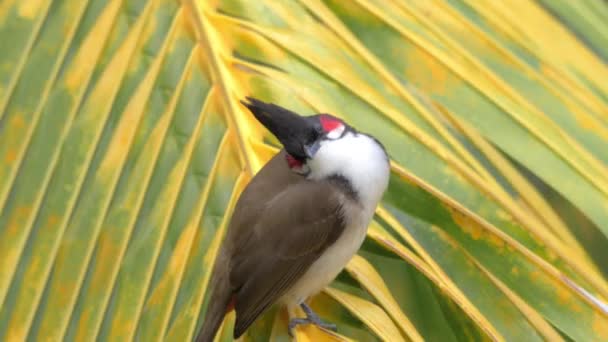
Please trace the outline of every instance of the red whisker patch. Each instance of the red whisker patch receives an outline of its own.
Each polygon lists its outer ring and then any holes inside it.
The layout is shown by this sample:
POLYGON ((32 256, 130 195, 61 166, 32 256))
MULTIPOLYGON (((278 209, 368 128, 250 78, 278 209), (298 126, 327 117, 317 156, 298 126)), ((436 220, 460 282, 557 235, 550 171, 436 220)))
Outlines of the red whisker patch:
POLYGON ((226 309, 226 314, 228 313, 234 309, 236 304, 236 295, 232 295, 232 296, 228 305, 226 309))
POLYGON ((289 167, 292 168, 298 168, 302 166, 303 164, 303 162, 297 159, 289 154, 287 154, 286 157, 287 162, 289 167))

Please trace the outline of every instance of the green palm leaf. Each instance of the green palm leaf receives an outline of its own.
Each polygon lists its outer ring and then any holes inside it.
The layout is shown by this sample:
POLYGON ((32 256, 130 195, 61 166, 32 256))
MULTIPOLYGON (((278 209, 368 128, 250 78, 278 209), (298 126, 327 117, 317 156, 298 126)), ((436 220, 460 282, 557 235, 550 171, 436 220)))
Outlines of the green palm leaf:
MULTIPOLYGON (((608 258, 608 71, 606 56, 608 5, 598 0, 582 2, 520 0, 513 2, 454 0, 379 1, 375 0, 211 1, 135 0, 6 0, 0 8, 0 106, 0 340, 189 340, 204 318, 209 272, 238 194, 280 145, 238 102, 249 94, 303 113, 330 112, 382 140, 392 158, 392 180, 360 252, 328 289, 310 302, 325 319, 338 323, 339 335, 309 327, 298 328, 296 336, 300 341, 337 340, 608 340, 608 269, 604 261, 608 258)), ((286 329, 289 313, 275 308, 259 319, 247 333, 244 340, 289 340, 286 329)), ((224 322, 220 339, 231 340, 233 313, 224 322)))

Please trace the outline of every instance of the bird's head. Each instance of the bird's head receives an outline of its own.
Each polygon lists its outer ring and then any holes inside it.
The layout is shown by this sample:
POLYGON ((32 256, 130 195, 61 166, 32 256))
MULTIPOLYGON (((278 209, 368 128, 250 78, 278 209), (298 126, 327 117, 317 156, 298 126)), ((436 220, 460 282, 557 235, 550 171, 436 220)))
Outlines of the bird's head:
MULTIPOLYGON (((287 153, 287 162, 292 171, 305 175, 310 175, 311 167, 318 158, 318 154, 322 147, 326 147, 335 142, 356 131, 342 120, 329 114, 319 114, 311 116, 302 116, 279 106, 248 97, 246 102, 242 102, 254 115, 283 145, 287 153)), ((345 148, 341 153, 357 153, 345 148)))
POLYGON ((269 129, 282 143, 287 153, 286 161, 292 171, 302 175, 311 180, 334 179, 347 188, 349 193, 360 200, 364 207, 374 208, 387 186, 389 177, 389 160, 385 150, 381 143, 370 135, 359 132, 340 119, 328 114, 319 114, 311 116, 302 116, 276 105, 267 103, 248 97, 248 101, 243 103, 265 127, 269 129))

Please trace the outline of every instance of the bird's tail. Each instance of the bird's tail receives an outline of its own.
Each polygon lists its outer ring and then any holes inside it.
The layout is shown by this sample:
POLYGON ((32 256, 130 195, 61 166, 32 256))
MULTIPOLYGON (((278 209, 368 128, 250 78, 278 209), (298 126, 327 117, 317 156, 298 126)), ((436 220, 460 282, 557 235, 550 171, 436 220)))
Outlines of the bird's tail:
POLYGON ((225 267, 226 263, 221 262, 216 262, 209 284, 210 294, 207 307, 202 326, 200 329, 196 338, 196 342, 212 342, 223 320, 231 302, 232 292, 229 280, 228 267, 225 267))

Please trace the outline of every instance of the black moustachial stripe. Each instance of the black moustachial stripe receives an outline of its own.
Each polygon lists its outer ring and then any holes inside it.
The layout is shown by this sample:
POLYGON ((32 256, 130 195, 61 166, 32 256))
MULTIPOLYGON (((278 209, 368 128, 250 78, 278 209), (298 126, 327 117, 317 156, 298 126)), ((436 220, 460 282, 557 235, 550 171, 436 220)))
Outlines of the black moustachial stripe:
POLYGON ((329 181, 334 183, 344 189, 345 194, 349 197, 355 201, 359 201, 359 195, 352 185, 350 181, 347 178, 340 174, 335 174, 328 177, 329 181))

